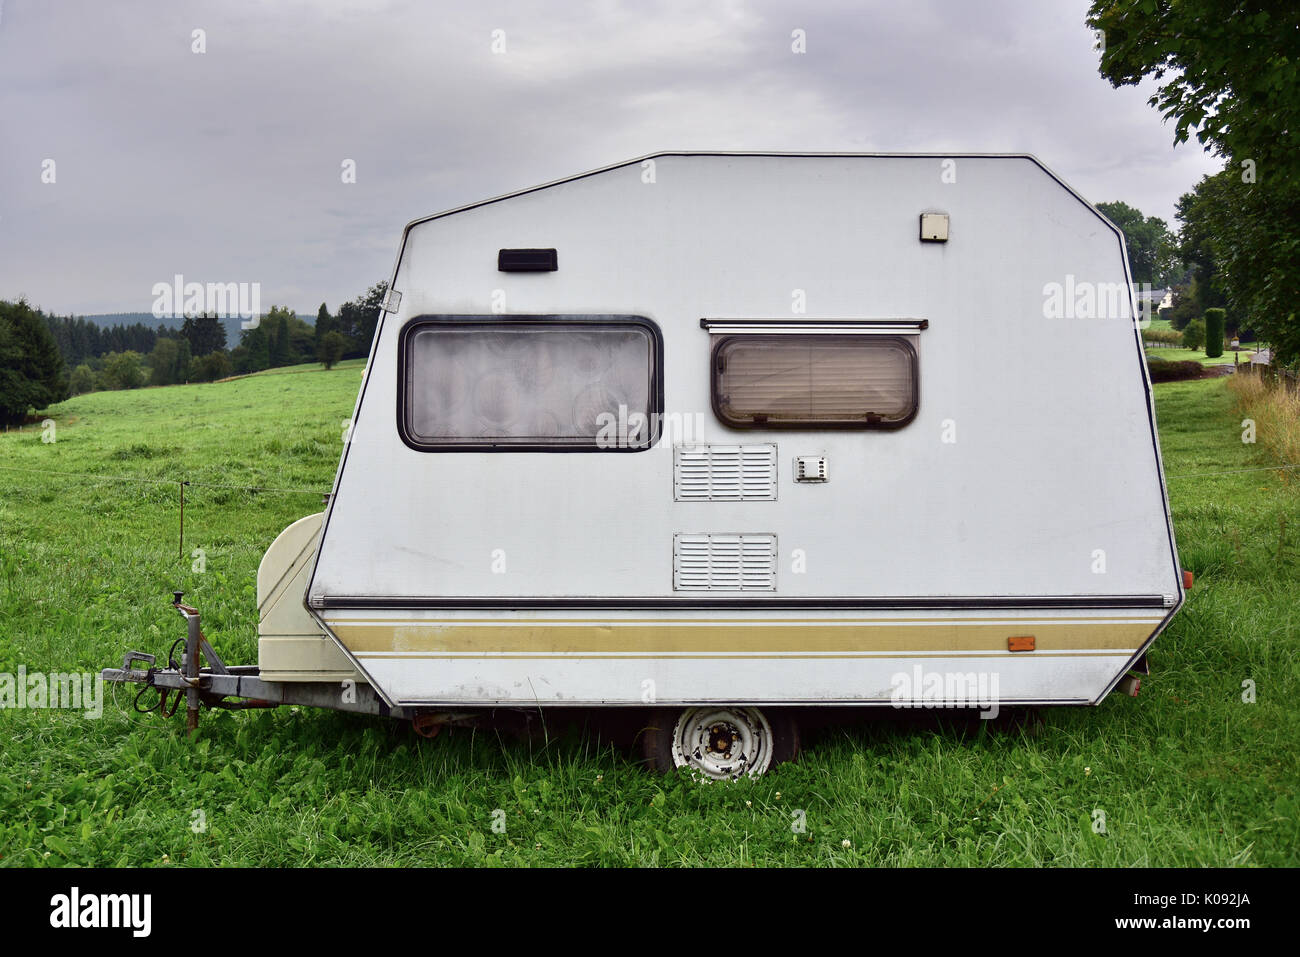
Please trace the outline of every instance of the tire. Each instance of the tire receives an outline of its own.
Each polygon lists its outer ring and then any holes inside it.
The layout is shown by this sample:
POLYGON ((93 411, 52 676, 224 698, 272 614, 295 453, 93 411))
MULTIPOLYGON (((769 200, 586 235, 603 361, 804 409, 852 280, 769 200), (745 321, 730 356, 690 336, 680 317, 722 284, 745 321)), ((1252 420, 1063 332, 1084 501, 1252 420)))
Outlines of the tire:
POLYGON ((731 706, 705 706, 680 709, 653 709, 647 713, 640 736, 641 755, 646 765, 657 772, 672 774, 680 767, 688 767, 693 777, 702 780, 733 780, 744 776, 757 777, 776 765, 797 759, 800 749, 798 724, 789 710, 731 706))

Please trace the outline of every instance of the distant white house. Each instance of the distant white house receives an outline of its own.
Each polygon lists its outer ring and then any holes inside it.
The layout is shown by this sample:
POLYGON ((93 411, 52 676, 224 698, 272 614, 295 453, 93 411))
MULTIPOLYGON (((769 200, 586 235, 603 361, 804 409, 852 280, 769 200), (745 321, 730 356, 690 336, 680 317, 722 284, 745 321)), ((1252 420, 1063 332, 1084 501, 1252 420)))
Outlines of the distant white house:
POLYGON ((1172 307, 1172 288, 1158 289, 1144 289, 1139 287, 1136 296, 1140 313, 1149 318, 1154 315, 1158 315, 1158 311, 1172 307))

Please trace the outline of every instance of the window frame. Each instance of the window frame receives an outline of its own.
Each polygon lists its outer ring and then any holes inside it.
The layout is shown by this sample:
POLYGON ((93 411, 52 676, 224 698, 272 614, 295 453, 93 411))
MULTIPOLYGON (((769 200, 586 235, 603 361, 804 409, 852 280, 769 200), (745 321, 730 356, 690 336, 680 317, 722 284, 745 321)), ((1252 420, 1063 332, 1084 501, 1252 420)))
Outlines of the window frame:
POLYGON ((919 332, 929 326, 925 320, 913 323, 832 321, 828 322, 808 322, 806 327, 793 323, 700 320, 702 327, 710 332, 710 401, 715 418, 726 427, 741 431, 895 431, 905 427, 917 418, 920 408, 919 332), (719 353, 732 341, 750 339, 788 339, 794 342, 841 339, 846 338, 873 338, 903 346, 910 358, 912 378, 910 409, 905 417, 896 421, 829 422, 812 420, 797 422, 756 422, 752 419, 738 420, 726 414, 721 406, 719 391, 719 353))
POLYGON ((557 314, 511 315, 422 314, 411 319, 400 330, 397 346, 397 378, 396 425, 399 436, 407 447, 418 452, 470 452, 635 453, 649 450, 659 443, 664 403, 663 374, 664 343, 661 330, 654 321, 644 316, 628 314, 557 314), (410 344, 416 334, 430 327, 468 327, 499 328, 505 326, 543 326, 547 325, 584 326, 600 327, 639 326, 649 333, 652 365, 648 390, 650 438, 644 445, 604 447, 594 444, 564 444, 541 442, 428 442, 416 436, 410 428, 407 377, 410 344))

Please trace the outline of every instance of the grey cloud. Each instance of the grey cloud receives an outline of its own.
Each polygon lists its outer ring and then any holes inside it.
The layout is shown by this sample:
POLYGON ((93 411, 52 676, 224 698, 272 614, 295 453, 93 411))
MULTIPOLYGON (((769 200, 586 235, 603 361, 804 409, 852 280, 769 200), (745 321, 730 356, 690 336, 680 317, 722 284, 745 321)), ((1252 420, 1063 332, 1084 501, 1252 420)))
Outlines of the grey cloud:
POLYGON ((49 310, 87 312, 148 309, 152 284, 179 272, 194 280, 261 281, 264 301, 303 309, 352 297, 389 271, 403 223, 417 216, 661 149, 1033 152, 1093 201, 1122 199, 1171 221, 1176 198, 1219 164, 1193 147, 1171 148, 1171 133, 1145 101, 1150 90, 1113 90, 1097 74, 1091 35, 1082 22, 1088 2, 907 3, 677 2, 542 4, 520 1, 480 4, 397 2, 118 2, 5 0, 0 32, 0 297, 23 294, 49 310), (57 184, 40 183, 41 162, 57 161, 57 184), (339 182, 344 159, 357 162, 357 184, 339 182), (807 54, 790 52, 795 28, 807 31, 807 54), (193 29, 206 30, 207 53, 190 52, 193 29), (507 53, 492 54, 493 30, 504 30, 507 53))

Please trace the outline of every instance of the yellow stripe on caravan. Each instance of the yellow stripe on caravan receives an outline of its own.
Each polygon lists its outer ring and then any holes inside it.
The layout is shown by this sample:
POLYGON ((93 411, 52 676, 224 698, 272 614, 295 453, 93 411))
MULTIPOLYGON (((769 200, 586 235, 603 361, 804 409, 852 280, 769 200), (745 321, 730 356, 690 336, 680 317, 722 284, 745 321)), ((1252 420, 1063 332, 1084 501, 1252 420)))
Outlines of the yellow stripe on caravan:
POLYGON ((1024 625, 1020 624, 952 623, 897 628, 887 621, 872 624, 783 626, 761 623, 729 628, 637 622, 627 625, 612 621, 580 626, 514 622, 509 626, 428 620, 358 625, 345 621, 329 621, 330 628, 351 652, 481 653, 485 654, 540 653, 571 654, 612 652, 817 653, 960 651, 1007 651, 1007 638, 1032 632, 1038 649, 1045 651, 1127 650, 1139 647, 1155 629, 1159 621, 1120 624, 1085 622, 1024 625))

